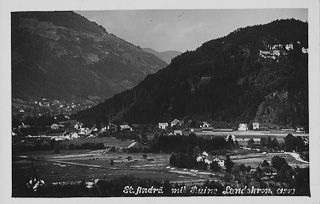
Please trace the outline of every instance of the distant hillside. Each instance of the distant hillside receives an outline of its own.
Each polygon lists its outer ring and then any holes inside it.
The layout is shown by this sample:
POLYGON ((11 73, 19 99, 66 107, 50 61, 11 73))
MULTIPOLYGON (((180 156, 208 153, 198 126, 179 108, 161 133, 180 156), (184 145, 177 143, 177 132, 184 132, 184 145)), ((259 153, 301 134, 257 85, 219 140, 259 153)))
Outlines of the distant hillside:
POLYGON ((12 18, 12 97, 27 100, 31 98, 74 99, 88 99, 88 97, 98 97, 103 100, 112 96, 124 90, 132 88, 136 85, 148 75, 156 72, 166 66, 166 63, 153 55, 149 53, 144 52, 141 48, 123 40, 114 35, 109 33, 101 26, 73 12, 13 12, 11 16, 12 18))
POLYGON ((172 59, 181 54, 181 52, 177 51, 172 51, 158 52, 150 48, 142 48, 143 51, 150 53, 156 56, 164 61, 168 64, 170 64, 172 59))
POLYGON ((308 125, 308 24, 294 19, 288 20, 278 20, 265 25, 259 25, 238 29, 227 36, 206 42, 200 47, 194 51, 184 53, 174 59, 169 66, 147 77, 133 89, 116 95, 110 99, 86 111, 79 112, 75 117, 79 120, 90 123, 114 120, 136 123, 153 123, 186 117, 195 119, 219 121, 235 124, 242 122, 258 121, 263 126, 270 127, 308 125))

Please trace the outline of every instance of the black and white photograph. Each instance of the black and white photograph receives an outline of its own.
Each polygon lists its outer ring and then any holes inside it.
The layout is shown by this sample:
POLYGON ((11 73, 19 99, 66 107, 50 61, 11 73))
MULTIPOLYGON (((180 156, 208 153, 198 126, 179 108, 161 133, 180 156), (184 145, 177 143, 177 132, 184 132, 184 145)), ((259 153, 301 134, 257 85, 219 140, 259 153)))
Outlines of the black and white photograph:
POLYGON ((268 197, 297 202, 319 203, 319 146, 319 30, 319 18, 319 2, 313 1, 307 3, 297 0, 283 4, 262 4, 245 1, 229 4, 188 1, 189 5, 179 1, 173 6, 168 5, 169 1, 155 4, 142 0, 147 5, 124 4, 129 1, 110 1, 87 7, 90 1, 76 1, 65 5, 41 6, 7 6, 5 23, 9 26, 7 42, 9 46, 4 52, 8 62, 1 67, 7 89, 2 94, 8 103, 4 105, 6 130, 1 141, 6 148, 6 172, 1 175, 7 178, 9 198, 18 203, 25 198, 37 199, 42 198, 80 198, 150 197, 158 199, 172 197, 186 200, 205 197, 210 202, 219 197, 220 202, 228 197, 264 199, 268 197))

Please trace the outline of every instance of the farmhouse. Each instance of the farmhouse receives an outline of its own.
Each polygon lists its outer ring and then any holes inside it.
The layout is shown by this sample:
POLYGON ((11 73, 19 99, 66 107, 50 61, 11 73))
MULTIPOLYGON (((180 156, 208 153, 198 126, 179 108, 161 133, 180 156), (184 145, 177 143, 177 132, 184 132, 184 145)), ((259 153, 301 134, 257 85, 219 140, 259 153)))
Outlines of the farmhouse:
POLYGON ((205 122, 204 121, 202 125, 200 125, 200 126, 202 130, 202 132, 213 132, 213 127, 211 127, 211 125, 209 123, 205 122))
POLYGON ((120 125, 120 130, 123 131, 132 131, 132 128, 128 125, 120 125))
POLYGON ((70 135, 70 138, 71 140, 80 138, 81 137, 77 134, 79 133, 74 132, 74 133, 70 135))
POLYGON ((88 129, 90 128, 80 128, 80 132, 77 134, 84 136, 89 136, 91 132, 92 131, 88 129))
POLYGON ((84 125, 81 123, 77 122, 74 126, 74 127, 76 130, 80 130, 80 128, 84 125))
POLYGON ((253 126, 253 130, 259 130, 260 128, 259 127, 259 123, 257 122, 253 122, 252 125, 253 126))
POLYGON ((51 129, 55 129, 55 130, 59 129, 59 125, 57 124, 52 124, 51 127, 51 129))
POLYGON ((238 129, 240 131, 247 131, 248 129, 248 127, 246 123, 240 123, 238 129))
POLYGON ((177 125, 181 125, 181 121, 177 119, 174 119, 171 123, 171 127, 173 127, 177 125))
POLYGON ((308 54, 308 48, 306 48, 302 47, 302 52, 306 54, 307 52, 308 54))
POLYGON ((209 160, 208 157, 208 153, 205 152, 205 151, 200 155, 198 155, 197 160, 196 158, 197 162, 199 162, 204 161, 205 163, 210 164, 213 162, 209 160))
POLYGON ((114 124, 109 123, 107 127, 105 128, 108 130, 112 131, 116 131, 117 130, 117 126, 114 124))
POLYGON ((220 157, 216 156, 212 159, 212 162, 217 162, 218 164, 221 168, 225 168, 224 160, 219 158, 220 157))
POLYGON ((158 123, 159 130, 160 129, 161 129, 165 130, 168 126, 170 124, 166 123, 158 123))
POLYGON ((297 133, 304 133, 305 132, 304 127, 297 127, 296 130, 297 133))

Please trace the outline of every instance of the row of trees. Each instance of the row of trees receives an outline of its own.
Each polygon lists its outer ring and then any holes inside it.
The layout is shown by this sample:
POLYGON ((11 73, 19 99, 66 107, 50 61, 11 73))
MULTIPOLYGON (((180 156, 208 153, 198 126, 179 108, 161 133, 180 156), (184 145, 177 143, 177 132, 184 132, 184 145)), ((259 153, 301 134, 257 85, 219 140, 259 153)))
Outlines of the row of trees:
POLYGON ((164 136, 160 135, 155 143, 151 144, 150 147, 150 151, 153 152, 159 152, 161 151, 166 153, 179 152, 188 154, 192 155, 193 153, 193 149, 197 146, 201 149, 208 152, 215 150, 223 149, 227 147, 228 143, 224 138, 220 137, 214 137, 210 139, 206 139, 201 137, 197 137, 194 133, 190 133, 188 137, 186 136, 164 136))
POLYGON ((36 151, 49 150, 53 150, 57 153, 59 153, 58 149, 59 150, 63 150, 88 149, 104 149, 105 147, 103 143, 90 143, 74 144, 72 143, 68 145, 63 143, 52 140, 48 141, 50 142, 44 142, 40 141, 35 143, 36 144, 18 144, 13 146, 13 148, 15 153, 21 152, 36 151))
POLYGON ((271 137, 261 137, 260 140, 260 144, 256 144, 252 137, 250 138, 247 143, 248 143, 248 147, 252 148, 271 149, 300 152, 308 150, 308 144, 306 143, 305 142, 303 138, 299 136, 295 137, 291 134, 288 134, 284 139, 284 143, 279 143, 277 139, 275 138, 271 139, 271 137))
POLYGON ((270 135, 269 137, 261 137, 260 140, 260 144, 256 144, 253 138, 250 138, 247 143, 249 148, 259 148, 266 149, 264 148, 271 149, 282 149, 282 145, 284 144, 279 144, 278 140, 275 138, 271 139, 270 135))

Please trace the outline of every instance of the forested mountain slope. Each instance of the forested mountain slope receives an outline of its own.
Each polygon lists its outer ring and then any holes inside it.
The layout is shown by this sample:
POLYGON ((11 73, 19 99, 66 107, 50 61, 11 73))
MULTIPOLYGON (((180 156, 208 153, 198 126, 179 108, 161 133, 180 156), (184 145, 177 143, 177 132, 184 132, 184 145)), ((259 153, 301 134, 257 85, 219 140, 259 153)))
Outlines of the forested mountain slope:
POLYGON ((188 116, 195 119, 221 121, 229 123, 247 122, 255 120, 268 127, 285 126, 308 125, 308 24, 294 19, 286 20, 277 20, 265 25, 259 25, 238 29, 224 37, 206 42, 200 47, 194 51, 186 52, 173 59, 170 65, 154 74, 150 75, 134 88, 117 95, 93 108, 78 113, 75 118, 88 123, 104 122, 108 120, 116 120, 137 123, 154 123, 188 116))
POLYGON ((19 98, 25 100, 32 98, 71 99, 88 99, 88 96, 101 98, 103 100, 112 96, 124 90, 132 88, 136 85, 149 74, 154 73, 160 69, 165 67, 166 63, 153 55, 149 53, 144 52, 141 48, 123 40, 114 35, 109 33, 101 26, 73 12, 63 11, 65 12, 13 12, 11 16, 12 18, 12 94, 13 98, 19 98))

